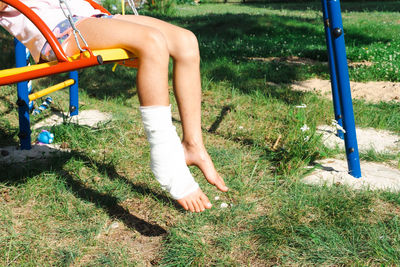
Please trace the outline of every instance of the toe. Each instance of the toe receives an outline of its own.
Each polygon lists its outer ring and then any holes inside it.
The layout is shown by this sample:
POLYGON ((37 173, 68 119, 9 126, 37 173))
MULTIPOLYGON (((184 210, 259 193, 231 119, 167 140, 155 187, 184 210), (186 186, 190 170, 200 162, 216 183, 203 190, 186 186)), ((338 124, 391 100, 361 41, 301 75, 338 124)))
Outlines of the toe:
POLYGON ((209 200, 207 196, 206 195, 202 195, 201 197, 201 201, 203 205, 206 209, 210 209, 212 206, 212 205, 209 200))
POLYGON ((200 212, 203 212, 205 209, 205 207, 201 199, 199 198, 197 201, 197 205, 199 206, 200 212))
POLYGON ((201 209, 197 201, 198 200, 193 200, 192 202, 195 212, 197 212, 197 213, 201 211, 201 209))
POLYGON ((185 210, 189 210, 189 207, 186 201, 182 199, 181 199, 177 201, 185 210))
POLYGON ((216 187, 221 191, 225 192, 228 191, 228 188, 225 184, 224 180, 218 175, 218 176, 215 183, 216 187))
POLYGON ((195 209, 192 202, 190 201, 186 202, 188 203, 188 208, 191 212, 195 212, 195 209))

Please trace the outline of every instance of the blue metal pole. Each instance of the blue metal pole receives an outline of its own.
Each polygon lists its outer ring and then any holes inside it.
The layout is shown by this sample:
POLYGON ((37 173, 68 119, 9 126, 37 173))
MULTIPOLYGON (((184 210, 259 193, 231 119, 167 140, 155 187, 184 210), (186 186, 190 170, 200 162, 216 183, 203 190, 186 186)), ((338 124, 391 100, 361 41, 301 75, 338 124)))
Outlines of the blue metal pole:
POLYGON ((343 114, 343 125, 346 132, 344 135, 345 146, 348 165, 349 170, 349 174, 357 178, 361 178, 361 173, 359 155, 356 134, 354 115, 351 95, 350 84, 347 61, 343 28, 340 4, 340 0, 328 0, 328 14, 330 22, 335 60, 336 71, 339 89, 339 93, 341 102, 341 110, 343 114))
POLYGON ((70 79, 74 79, 75 81, 75 83, 74 84, 70 86, 69 90, 70 98, 70 116, 78 115, 79 108, 78 87, 78 71, 71 71, 69 74, 70 79))
MULTIPOLYGON (((29 112, 28 81, 26 81, 17 83, 17 93, 18 99, 17 101, 19 117, 19 127, 20 131, 18 135, 20 139, 20 148, 28 150, 31 149, 31 136, 30 123, 29 112)), ((16 67, 23 67, 27 65, 27 60, 26 49, 24 45, 16 39, 14 39, 15 51, 16 67)))
MULTIPOLYGON (((338 90, 336 71, 335 69, 334 54, 332 44, 332 39, 330 29, 328 13, 327 4, 327 0, 322 0, 323 15, 323 19, 325 31, 326 42, 328 54, 328 61, 330 72, 331 88, 332 94, 335 119, 340 126, 343 127, 342 121, 342 117, 340 105, 340 98, 338 90)), ((344 140, 344 134, 342 130, 338 129, 337 132, 337 136, 344 140)))
MULTIPOLYGON (((28 80, 27 87, 28 91, 28 95, 31 94, 33 89, 32 84, 32 80, 30 80, 29 82, 28 80)), ((26 56, 26 62, 28 63, 26 63, 29 67, 30 63, 29 64, 30 55, 31 55, 29 50, 27 48, 25 52, 26 56)), ((32 111, 34 106, 34 101, 30 101, 28 107, 29 107, 29 111, 32 111)))

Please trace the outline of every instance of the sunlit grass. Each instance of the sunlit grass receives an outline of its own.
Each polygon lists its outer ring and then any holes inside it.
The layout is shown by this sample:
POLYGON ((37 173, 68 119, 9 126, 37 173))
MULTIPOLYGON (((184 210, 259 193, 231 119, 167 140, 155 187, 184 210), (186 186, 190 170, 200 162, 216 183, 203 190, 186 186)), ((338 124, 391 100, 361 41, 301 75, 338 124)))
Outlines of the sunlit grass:
MULTIPOLYGON (((192 30, 198 37, 202 58, 203 111, 202 126, 205 143, 217 168, 230 188, 229 193, 220 193, 207 183, 198 169, 191 166, 191 171, 213 204, 213 209, 202 214, 187 214, 162 190, 152 176, 149 166, 149 149, 141 123, 135 83, 136 71, 119 67, 113 73, 110 66, 102 66, 80 71, 80 110, 95 109, 113 114, 113 119, 96 129, 67 123, 49 129, 55 134, 55 144, 66 143, 72 151, 45 162, 29 162, 23 165, 0 166, 0 265, 21 266, 53 265, 58 266, 191 266, 348 265, 396 265, 399 261, 399 194, 384 192, 354 191, 344 186, 316 187, 302 184, 299 179, 311 170, 306 167, 314 160, 329 157, 342 156, 341 151, 325 148, 315 129, 319 124, 329 124, 333 116, 332 103, 316 94, 292 91, 288 85, 293 82, 314 77, 328 79, 324 34, 319 5, 303 3, 282 5, 203 4, 178 6, 176 16, 163 18, 192 30), (313 64, 288 65, 283 61, 262 61, 271 57, 296 57, 312 60, 313 64)), ((369 61, 372 65, 350 68, 350 79, 360 81, 378 80, 398 81, 400 30, 396 20, 398 4, 384 2, 374 12, 370 3, 360 10, 360 4, 345 4, 344 20, 348 57, 351 62, 369 61)), ((357 125, 400 132, 400 106, 395 102, 373 104, 357 100, 354 104, 357 125)), ((15 86, 4 86, 0 92, 0 145, 18 145, 18 128, 15 86)), ((393 165, 400 160, 399 154, 367 152, 361 154, 361 159, 393 165)), ((54 100, 53 110, 68 110, 68 91, 61 91, 52 95, 54 100)), ((174 123, 181 133, 178 111, 171 91, 174 123)), ((50 84, 61 77, 53 77, 34 82, 36 88, 50 84)), ((32 118, 32 124, 50 115, 49 111, 32 118)), ((8 51, 3 58, 10 58, 12 51, 8 51)))

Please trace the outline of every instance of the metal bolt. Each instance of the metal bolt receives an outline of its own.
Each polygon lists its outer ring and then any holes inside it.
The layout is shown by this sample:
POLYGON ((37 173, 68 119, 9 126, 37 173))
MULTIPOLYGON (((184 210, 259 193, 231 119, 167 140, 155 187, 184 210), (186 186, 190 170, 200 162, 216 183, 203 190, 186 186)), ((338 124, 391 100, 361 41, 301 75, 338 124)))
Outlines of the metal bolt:
POLYGON ((333 30, 333 34, 335 38, 337 38, 341 36, 343 32, 344 31, 340 28, 334 28, 333 30))
POLYGON ((26 102, 21 99, 18 99, 16 102, 16 104, 20 107, 27 105, 26 104, 26 102))
POLYGON ((28 134, 27 136, 27 133, 21 132, 18 134, 18 136, 20 139, 24 139, 27 138, 28 134))
POLYGON ((329 28, 330 24, 329 23, 329 19, 325 19, 324 22, 325 27, 329 28))

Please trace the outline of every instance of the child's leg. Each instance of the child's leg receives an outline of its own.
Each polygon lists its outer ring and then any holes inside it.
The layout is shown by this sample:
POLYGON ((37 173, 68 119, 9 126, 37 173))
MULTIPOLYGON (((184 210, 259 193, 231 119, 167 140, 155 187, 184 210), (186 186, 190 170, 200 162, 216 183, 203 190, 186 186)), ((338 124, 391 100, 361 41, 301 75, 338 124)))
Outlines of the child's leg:
POLYGON ((200 58, 197 40, 194 34, 187 30, 153 18, 144 16, 120 16, 116 19, 125 20, 156 28, 161 31, 165 37, 169 53, 174 60, 174 84, 175 96, 177 100, 183 127, 183 143, 185 150, 187 165, 195 165, 199 167, 208 181, 222 191, 228 190, 223 180, 217 172, 210 157, 205 148, 203 143, 201 125, 201 92, 200 67, 200 58))
MULTIPOLYGON (((112 19, 88 18, 78 24, 78 28, 87 42, 90 49, 123 48, 129 50, 139 57, 139 65, 137 79, 139 89, 138 94, 142 106, 155 105, 169 106, 168 83, 168 68, 169 54, 164 36, 157 30, 153 28, 145 26, 112 19)), ((76 45, 74 38, 70 38, 65 52, 69 55, 79 52, 76 45)))
MULTIPOLYGON (((100 19, 90 18, 81 22, 78 26, 89 46, 93 49, 98 49, 120 47, 128 50, 136 54, 139 58, 138 79, 138 93, 141 106, 155 106, 166 107, 169 105, 168 84, 168 68, 169 54, 167 44, 163 34, 159 31, 153 28, 125 21, 112 19, 100 19)), ((177 201, 186 209, 198 212, 211 207, 208 199, 199 188, 177 201)), ((165 164, 161 162, 162 168, 166 168, 167 172, 171 169, 182 169, 182 163, 186 169, 183 152, 182 162, 174 161, 170 161, 165 164), (169 167, 169 164, 177 164, 169 167)), ((67 54, 73 54, 79 51, 72 40, 68 45, 67 54)), ((162 160, 170 158, 162 156, 165 150, 155 146, 155 156, 162 160)), ((169 136, 173 139, 171 132, 172 121, 167 127, 155 130, 167 131, 169 136)), ((177 149, 183 149, 179 141, 177 149)), ((185 173, 185 171, 177 171, 176 174, 185 173)), ((154 138, 149 134, 149 142, 154 138)), ((156 176, 157 179, 165 181, 165 179, 156 176)), ((168 142, 169 143, 177 145, 175 141, 168 142)), ((185 177, 185 181, 190 180, 190 177, 185 177)), ((152 132, 150 126, 148 133, 152 132)), ((166 149, 175 149, 170 147, 166 149)), ((175 178, 180 179, 180 177, 172 177, 175 178)), ((156 160, 157 164, 161 163, 156 160)))

